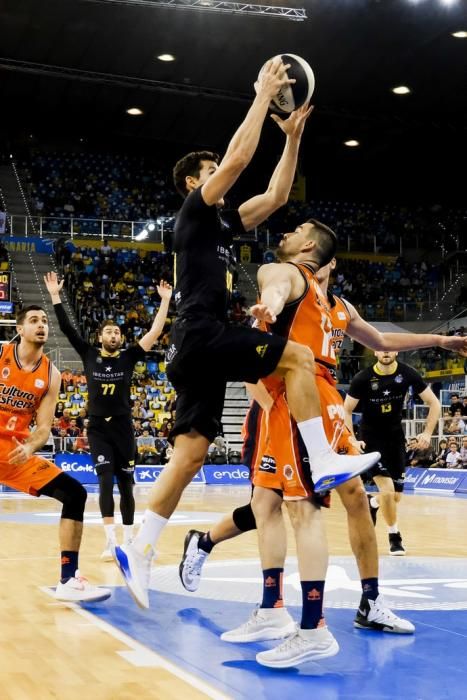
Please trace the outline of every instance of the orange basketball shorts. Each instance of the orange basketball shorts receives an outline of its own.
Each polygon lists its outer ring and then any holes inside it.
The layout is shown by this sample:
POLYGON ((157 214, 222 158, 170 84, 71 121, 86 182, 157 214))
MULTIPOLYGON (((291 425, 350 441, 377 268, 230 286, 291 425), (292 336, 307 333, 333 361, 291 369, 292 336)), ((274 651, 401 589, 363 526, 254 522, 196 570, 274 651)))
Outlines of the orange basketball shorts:
POLYGON ((62 472, 55 464, 41 457, 34 455, 23 464, 19 465, 12 465, 8 463, 8 454, 14 449, 15 444, 12 440, 2 437, 0 440, 0 483, 2 484, 31 495, 37 496, 39 490, 62 472))

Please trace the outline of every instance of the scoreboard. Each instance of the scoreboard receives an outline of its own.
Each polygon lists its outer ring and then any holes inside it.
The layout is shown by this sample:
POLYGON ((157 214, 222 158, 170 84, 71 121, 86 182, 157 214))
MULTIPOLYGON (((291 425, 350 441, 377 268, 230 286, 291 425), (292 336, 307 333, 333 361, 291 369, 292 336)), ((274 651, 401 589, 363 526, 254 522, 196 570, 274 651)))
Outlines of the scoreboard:
POLYGON ((0 271, 0 301, 9 302, 11 301, 11 273, 8 271, 0 271))

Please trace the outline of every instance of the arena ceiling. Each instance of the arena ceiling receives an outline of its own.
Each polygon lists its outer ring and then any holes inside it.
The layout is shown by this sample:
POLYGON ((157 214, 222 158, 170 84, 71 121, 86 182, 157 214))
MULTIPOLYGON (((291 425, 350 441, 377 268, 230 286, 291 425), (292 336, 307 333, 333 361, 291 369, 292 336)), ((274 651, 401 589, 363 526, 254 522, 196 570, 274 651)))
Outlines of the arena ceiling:
MULTIPOLYGON (((53 135, 86 142, 141 142, 152 151, 177 155, 187 147, 200 146, 223 149, 246 110, 255 75, 265 59, 277 53, 290 51, 306 58, 315 70, 317 85, 313 101, 316 107, 305 138, 303 165, 316 194, 405 201, 420 199, 465 201, 465 161, 467 154, 467 39, 454 39, 450 33, 467 29, 467 0, 393 0, 294 0, 293 6, 306 8, 307 20, 297 22, 274 18, 139 6, 84 0, 2 0, 0 7, 1 36, 0 71, 4 144, 11 148, 21 136, 43 143, 53 135), (411 87, 410 95, 395 96, 390 88, 402 84, 411 87), (125 113, 128 107, 139 106, 145 114, 132 118, 125 113), (165 64, 155 58, 162 53, 172 53, 177 60, 165 64), (361 141, 360 148, 344 148, 343 141, 352 138, 361 141)), ((268 125, 258 158, 275 159, 281 146, 276 126, 268 125)))

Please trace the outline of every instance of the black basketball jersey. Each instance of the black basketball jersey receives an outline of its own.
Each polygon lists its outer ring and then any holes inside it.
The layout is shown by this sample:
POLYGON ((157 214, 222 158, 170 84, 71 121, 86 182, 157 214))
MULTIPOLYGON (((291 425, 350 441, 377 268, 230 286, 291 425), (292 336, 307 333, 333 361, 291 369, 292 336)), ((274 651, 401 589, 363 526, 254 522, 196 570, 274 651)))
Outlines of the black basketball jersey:
POLYGON ((384 437, 385 431, 401 429, 402 412, 405 396, 410 386, 417 395, 425 390, 427 386, 420 374, 413 368, 398 361, 395 371, 389 375, 380 374, 375 365, 359 372, 352 381, 348 393, 352 397, 359 400, 357 411, 362 413, 361 427, 363 432, 366 430, 381 431, 380 436, 384 437))
POLYGON ((146 353, 141 346, 137 344, 124 351, 112 356, 102 354, 100 350, 86 342, 71 325, 61 304, 55 304, 54 309, 61 329, 82 359, 88 387, 88 412, 90 416, 98 416, 105 417, 125 415, 130 415, 131 411, 130 398, 131 380, 135 364, 144 357, 146 353))
POLYGON ((175 300, 178 318, 191 318, 195 319, 210 318, 225 320, 233 283, 235 260, 231 237, 245 232, 237 210, 221 211, 216 205, 209 206, 203 201, 200 187, 190 193, 185 200, 177 216, 174 231, 173 244, 174 260, 175 300))

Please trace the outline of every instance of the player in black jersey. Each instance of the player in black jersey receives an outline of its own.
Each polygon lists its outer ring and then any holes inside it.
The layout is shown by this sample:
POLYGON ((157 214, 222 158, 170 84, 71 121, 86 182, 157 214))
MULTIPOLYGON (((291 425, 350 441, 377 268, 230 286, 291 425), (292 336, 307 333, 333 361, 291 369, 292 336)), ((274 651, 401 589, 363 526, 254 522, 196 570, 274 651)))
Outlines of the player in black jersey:
MULTIPOLYGON (((252 328, 229 326, 226 313, 232 288, 232 237, 254 228, 287 201, 292 184, 303 127, 310 111, 305 105, 284 121, 274 118, 287 137, 283 153, 266 191, 242 204, 237 211, 228 213, 221 209, 224 197, 253 157, 271 98, 288 81, 281 59, 267 63, 259 76, 254 101, 243 122, 232 139, 220 164, 216 155, 210 152, 190 153, 179 161, 174 168, 174 183, 185 199, 177 218, 173 240, 175 259, 175 298, 178 316, 172 330, 171 344, 167 352, 167 373, 177 392, 176 419, 171 437, 174 441, 173 455, 152 490, 143 523, 132 545, 115 548, 116 559, 130 592, 141 607, 149 607, 148 587, 151 561, 156 541, 176 507, 185 487, 202 465, 209 445, 220 430, 226 383, 229 379, 253 383, 277 370, 284 376, 291 410, 296 419, 309 454, 309 463, 317 491, 334 487, 375 463, 379 455, 342 456, 333 452, 324 433, 319 397, 314 379, 314 359, 310 348, 252 328)), ((333 257, 336 245, 335 233, 319 222, 309 221, 306 228, 310 230, 317 267, 327 263, 333 257)), ((261 303, 268 312, 274 307, 274 293, 261 303)))
POLYGON ((371 498, 370 505, 376 507, 380 504, 383 516, 388 527, 390 554, 400 556, 406 554, 397 522, 397 505, 400 501, 404 487, 405 465, 405 438, 402 426, 402 411, 406 395, 410 386, 429 408, 424 431, 417 436, 419 447, 429 448, 432 434, 436 427, 440 414, 440 402, 418 372, 410 366, 397 361, 397 352, 375 352, 377 363, 359 372, 352 381, 345 402, 346 423, 352 430, 352 412, 358 410, 362 415, 360 435, 363 449, 381 451, 381 461, 367 473, 372 476, 380 492, 376 504, 371 498))
POLYGON ((91 345, 84 340, 71 324, 61 303, 60 292, 63 286, 63 279, 59 284, 56 273, 52 272, 43 278, 52 300, 60 328, 82 359, 87 382, 88 394, 87 408, 89 416, 88 437, 90 449, 99 481, 99 504, 103 520, 107 543, 101 557, 104 561, 112 561, 112 549, 116 543, 114 516, 113 486, 115 477, 118 485, 125 543, 131 540, 134 521, 135 503, 133 493, 133 479, 136 448, 131 412, 130 395, 131 382, 135 364, 152 348, 163 330, 172 294, 172 287, 162 280, 157 289, 162 301, 151 328, 137 343, 122 351, 123 336, 118 325, 110 319, 103 322, 99 330, 100 349, 91 345))

